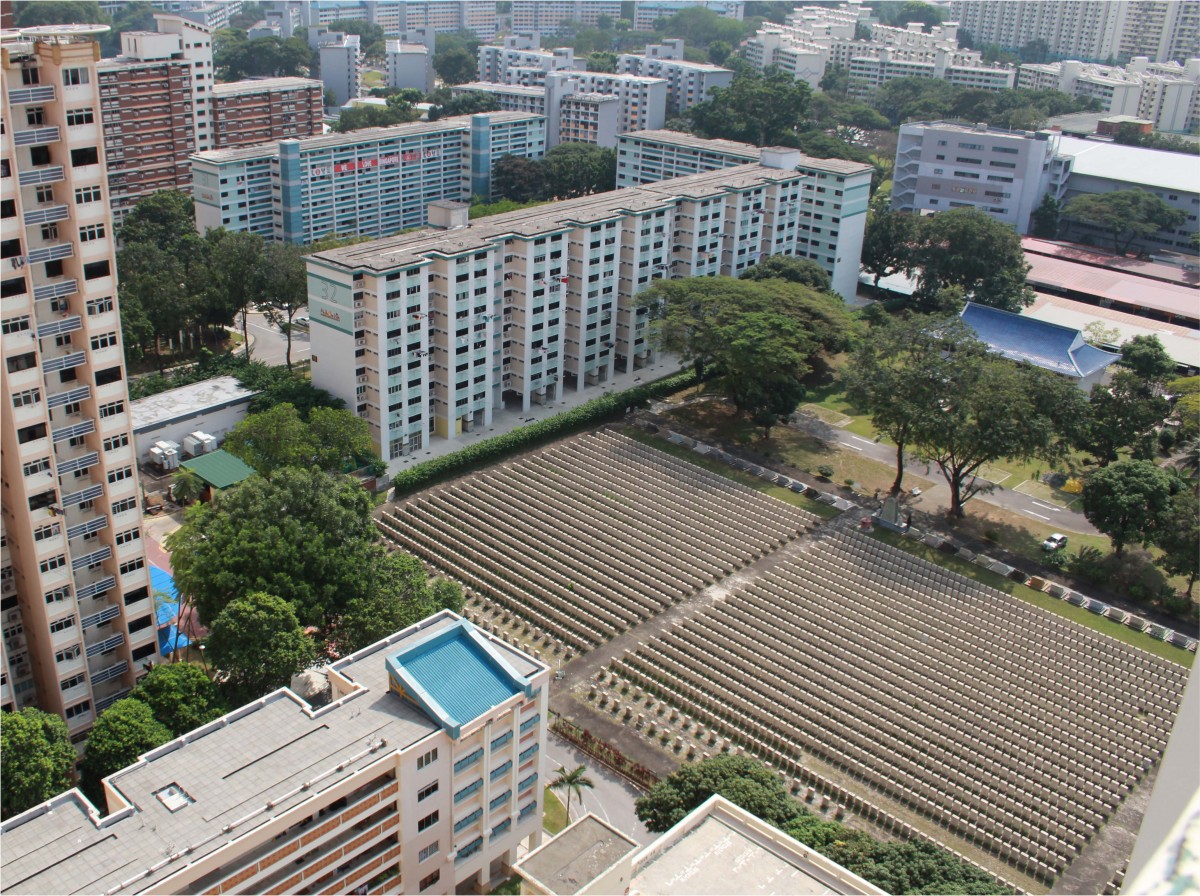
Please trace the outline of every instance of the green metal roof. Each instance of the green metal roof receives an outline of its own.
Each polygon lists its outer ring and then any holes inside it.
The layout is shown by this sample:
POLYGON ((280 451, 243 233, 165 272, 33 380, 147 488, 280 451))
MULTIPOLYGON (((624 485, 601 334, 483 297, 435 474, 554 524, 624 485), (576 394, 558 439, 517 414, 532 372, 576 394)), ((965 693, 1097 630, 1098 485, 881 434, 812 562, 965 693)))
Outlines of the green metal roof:
POLYGON ((212 487, 218 489, 225 489, 242 481, 254 474, 255 470, 239 458, 223 450, 218 450, 184 461, 181 466, 194 471, 212 487))

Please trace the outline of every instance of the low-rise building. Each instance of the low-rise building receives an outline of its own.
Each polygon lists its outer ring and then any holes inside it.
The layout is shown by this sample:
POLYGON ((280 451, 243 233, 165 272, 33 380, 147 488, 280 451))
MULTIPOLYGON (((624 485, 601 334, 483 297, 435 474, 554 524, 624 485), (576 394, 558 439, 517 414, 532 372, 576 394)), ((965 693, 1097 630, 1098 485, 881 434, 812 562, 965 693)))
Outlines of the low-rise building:
POLYGON ((181 444, 187 435, 199 431, 212 435, 219 440, 245 418, 250 401, 259 393, 241 386, 234 376, 220 376, 131 401, 130 412, 135 456, 140 463, 146 462, 151 448, 159 441, 169 441, 181 444))
POLYGON ((771 892, 881 896, 885 892, 716 793, 645 847, 589 813, 522 858, 514 868, 523 881, 522 892, 539 896, 580 896, 584 894, 643 893, 670 896, 705 893, 748 893, 771 892))
POLYGON ((465 200, 478 191, 490 196, 490 175, 496 161, 505 153, 540 159, 546 151, 546 126, 543 117, 524 113, 494 112, 300 139, 290 139, 237 149, 199 153, 191 158, 197 227, 202 232, 213 227, 257 233, 266 239, 308 244, 328 234, 381 236, 425 224, 428 203, 444 199, 465 200))
POLYGON ((390 460, 423 448, 432 436, 453 438, 491 422, 494 409, 554 401, 565 387, 580 391, 652 362, 647 310, 637 307, 636 296, 659 278, 739 274, 766 255, 802 253, 807 217, 803 195, 811 179, 797 169, 802 155, 796 150, 766 149, 760 162, 478 219, 467 226, 466 209, 440 203, 430 220, 441 227, 318 253, 308 257, 313 383, 337 395, 367 421, 380 454, 390 460))
POLYGON ((684 41, 680 39, 671 39, 656 45, 647 45, 643 54, 622 54, 618 57, 617 72, 665 79, 667 83, 668 107, 672 114, 681 114, 695 105, 708 99, 712 88, 731 86, 733 71, 712 64, 691 62, 684 60, 684 41))
POLYGON ((74 789, 4 822, 2 867, 6 892, 248 893, 313 891, 447 894, 483 890, 510 872, 521 844, 541 843, 543 781, 538 770, 546 742, 549 667, 444 610, 415 625, 326 667, 331 702, 315 706, 284 687, 151 751, 104 780, 105 806, 94 806, 74 789))
MULTIPOLYGON (((797 153, 796 169, 806 178, 798 200, 801 213, 795 255, 817 261, 830 275, 832 289, 848 301, 855 296, 873 168, 867 164, 836 159, 818 159, 797 153)), ((622 134, 618 140, 617 188, 627 188, 697 173, 756 162, 769 150, 729 140, 709 140, 676 131, 659 130, 622 134)))
POLYGON ((387 86, 391 88, 413 88, 429 95, 435 88, 435 77, 433 62, 435 47, 435 32, 430 29, 419 29, 414 33, 407 34, 400 39, 386 41, 386 58, 387 86))

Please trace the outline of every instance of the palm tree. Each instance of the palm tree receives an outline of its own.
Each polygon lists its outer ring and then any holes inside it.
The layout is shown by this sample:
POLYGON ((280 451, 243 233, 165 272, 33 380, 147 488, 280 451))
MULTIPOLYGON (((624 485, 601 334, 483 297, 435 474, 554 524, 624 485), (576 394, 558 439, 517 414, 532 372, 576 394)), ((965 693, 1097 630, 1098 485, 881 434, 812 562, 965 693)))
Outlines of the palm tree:
POLYGON ((1186 478, 1194 480, 1200 476, 1200 438, 1194 438, 1184 446, 1183 456, 1177 462, 1177 466, 1186 478))
POLYGON ((176 501, 181 504, 190 504, 199 499, 205 489, 205 482, 197 472, 185 467, 178 470, 174 475, 172 482, 173 486, 172 490, 176 501))
POLYGON ((583 789, 590 789, 594 787, 594 783, 586 774, 586 766, 580 765, 571 771, 567 771, 562 765, 550 785, 551 790, 564 790, 567 796, 566 809, 567 822, 570 823, 570 805, 572 793, 581 798, 583 789))

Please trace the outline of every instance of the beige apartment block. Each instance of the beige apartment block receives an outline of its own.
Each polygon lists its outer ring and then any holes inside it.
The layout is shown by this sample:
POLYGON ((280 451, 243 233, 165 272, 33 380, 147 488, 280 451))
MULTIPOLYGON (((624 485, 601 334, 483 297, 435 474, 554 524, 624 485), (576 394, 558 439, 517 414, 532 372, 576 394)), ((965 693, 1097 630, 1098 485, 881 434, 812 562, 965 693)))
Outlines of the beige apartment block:
POLYGON ((50 26, 6 34, 0 52, 4 81, 0 146, 0 216, 3 220, 0 316, 4 362, 0 375, 4 401, 2 423, 3 633, 2 706, 9 709, 35 705, 64 717, 75 742, 80 743, 97 714, 128 692, 147 664, 160 661, 142 534, 142 521, 131 434, 117 295, 113 225, 107 181, 95 34, 105 26, 50 26))

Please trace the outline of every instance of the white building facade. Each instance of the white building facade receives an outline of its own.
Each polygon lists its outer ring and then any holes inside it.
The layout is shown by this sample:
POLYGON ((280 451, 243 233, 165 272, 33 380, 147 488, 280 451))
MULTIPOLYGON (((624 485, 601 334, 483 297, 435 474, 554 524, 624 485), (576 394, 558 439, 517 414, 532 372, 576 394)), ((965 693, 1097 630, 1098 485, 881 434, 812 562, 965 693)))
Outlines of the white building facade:
POLYGON ((717 87, 726 88, 732 84, 733 71, 709 64, 684 61, 684 40, 672 39, 656 45, 647 45, 643 54, 622 54, 618 57, 617 72, 664 79, 667 83, 668 107, 674 114, 679 114, 708 99, 710 90, 717 87))

